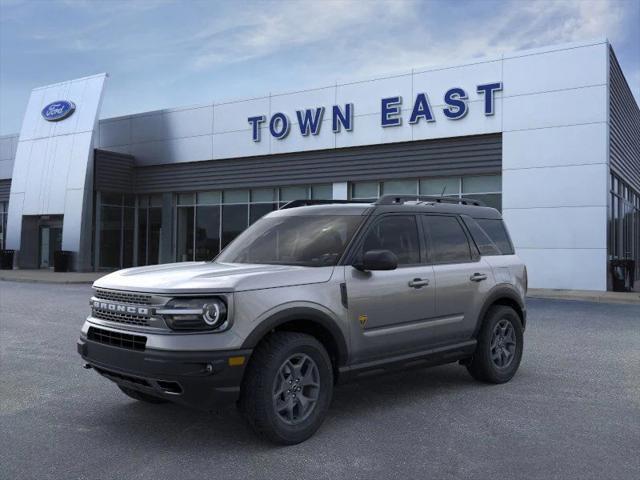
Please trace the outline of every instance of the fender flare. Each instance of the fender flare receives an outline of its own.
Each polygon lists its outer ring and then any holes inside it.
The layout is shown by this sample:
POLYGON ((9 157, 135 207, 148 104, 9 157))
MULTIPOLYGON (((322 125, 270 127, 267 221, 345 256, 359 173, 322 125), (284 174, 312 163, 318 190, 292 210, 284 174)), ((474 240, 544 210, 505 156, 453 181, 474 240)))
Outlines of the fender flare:
POLYGON ((258 326, 249 334, 243 343, 241 348, 248 348, 253 349, 269 332, 286 323, 298 320, 308 321, 316 324, 327 330, 335 342, 338 356, 337 360, 339 365, 346 364, 348 357, 348 351, 346 339, 343 333, 336 323, 334 319, 327 314, 319 310, 309 307, 293 307, 275 313, 260 322, 258 326))
POLYGON ((478 316, 477 324, 473 336, 476 337, 480 329, 486 313, 493 304, 502 299, 507 299, 517 304, 521 311, 521 318, 523 330, 526 328, 526 307, 524 302, 517 290, 512 286, 507 284, 503 284, 495 287, 489 292, 487 297, 478 316))

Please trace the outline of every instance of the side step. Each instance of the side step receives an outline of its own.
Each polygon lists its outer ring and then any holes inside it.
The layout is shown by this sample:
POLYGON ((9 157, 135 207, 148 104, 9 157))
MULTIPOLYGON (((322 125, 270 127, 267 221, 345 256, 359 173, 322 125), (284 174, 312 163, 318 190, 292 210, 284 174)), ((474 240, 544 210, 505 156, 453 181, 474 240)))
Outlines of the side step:
POLYGON ((470 357, 474 352, 476 347, 477 341, 473 339, 467 341, 452 345, 376 360, 346 366, 339 368, 339 383, 343 383, 354 380, 361 377, 402 369, 419 368, 444 364, 451 363, 470 357))

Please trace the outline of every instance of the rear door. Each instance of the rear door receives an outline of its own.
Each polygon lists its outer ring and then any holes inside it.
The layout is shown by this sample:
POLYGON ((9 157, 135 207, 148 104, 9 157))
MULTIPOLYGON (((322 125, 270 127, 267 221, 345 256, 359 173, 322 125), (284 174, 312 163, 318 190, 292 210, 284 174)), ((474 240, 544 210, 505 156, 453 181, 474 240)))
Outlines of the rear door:
POLYGON ((460 219, 455 215, 422 215, 421 218, 428 248, 429 261, 433 265, 436 285, 435 291, 436 301, 436 316, 439 322, 439 328, 433 332, 438 343, 445 344, 470 338, 473 334, 483 301, 493 282, 491 267, 482 260, 460 219))
POLYGON ((362 272, 349 265, 345 270, 352 349, 352 361, 359 362, 376 359, 423 348, 428 338, 428 323, 435 314, 435 298, 433 268, 424 262, 424 252, 421 245, 418 217, 412 214, 388 214, 375 219, 364 234, 357 248, 356 259, 368 250, 384 249, 392 251, 398 258, 398 268, 390 271, 380 271, 362 272))

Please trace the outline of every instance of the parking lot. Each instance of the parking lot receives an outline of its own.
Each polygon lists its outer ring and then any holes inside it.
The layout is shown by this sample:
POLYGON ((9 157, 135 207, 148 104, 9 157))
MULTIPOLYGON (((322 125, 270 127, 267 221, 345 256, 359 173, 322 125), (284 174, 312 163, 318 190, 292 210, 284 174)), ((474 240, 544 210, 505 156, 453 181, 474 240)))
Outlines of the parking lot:
POLYGON ((463 367, 453 365, 398 373, 338 387, 328 419, 314 438, 294 447, 275 447, 256 438, 232 405, 209 415, 171 405, 150 405, 134 402, 93 371, 83 369, 74 345, 89 304, 90 286, 0 282, 0 479, 166 478, 267 479, 392 479, 460 478, 613 479, 638 478, 640 459, 640 305, 614 305, 554 300, 529 300, 529 319, 522 367, 512 382, 495 387, 474 382, 463 367))

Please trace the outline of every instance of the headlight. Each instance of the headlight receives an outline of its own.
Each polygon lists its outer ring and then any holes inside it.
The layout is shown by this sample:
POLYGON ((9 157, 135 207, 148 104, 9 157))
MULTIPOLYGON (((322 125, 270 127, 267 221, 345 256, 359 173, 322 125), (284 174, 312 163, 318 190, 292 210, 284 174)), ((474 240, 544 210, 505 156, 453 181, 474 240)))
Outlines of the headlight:
POLYGON ((161 309, 156 310, 156 314, 162 315, 169 327, 175 330, 224 330, 228 326, 227 309, 225 302, 221 299, 217 298, 176 298, 171 300, 161 309))

